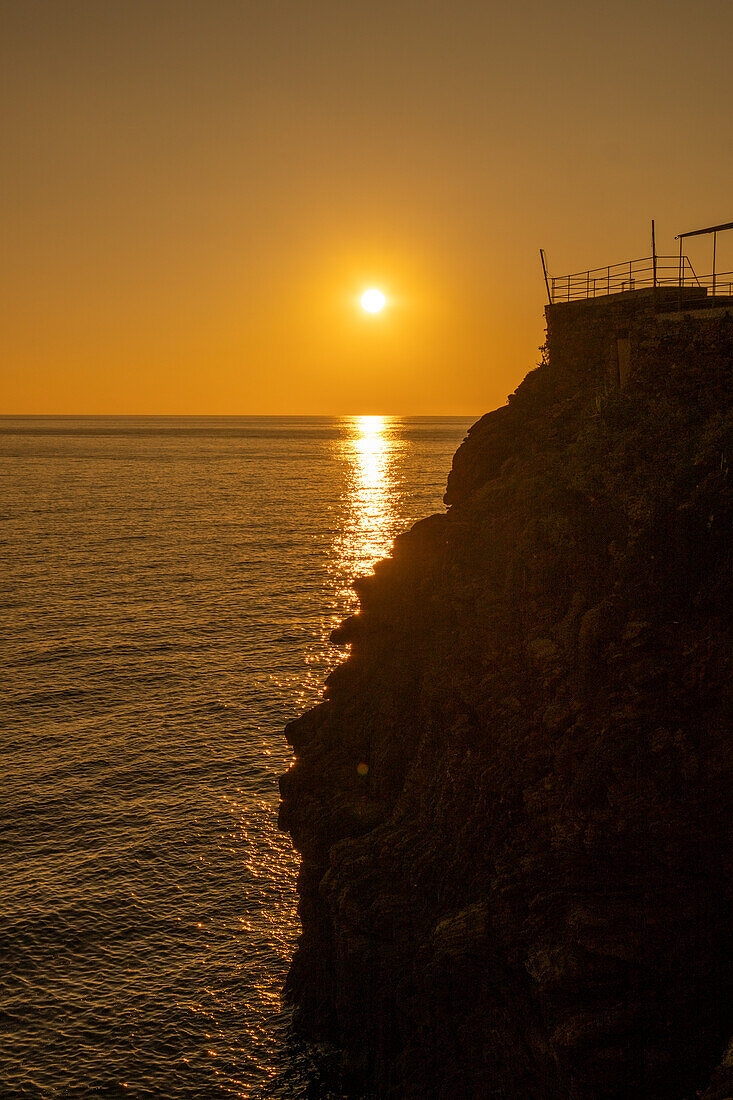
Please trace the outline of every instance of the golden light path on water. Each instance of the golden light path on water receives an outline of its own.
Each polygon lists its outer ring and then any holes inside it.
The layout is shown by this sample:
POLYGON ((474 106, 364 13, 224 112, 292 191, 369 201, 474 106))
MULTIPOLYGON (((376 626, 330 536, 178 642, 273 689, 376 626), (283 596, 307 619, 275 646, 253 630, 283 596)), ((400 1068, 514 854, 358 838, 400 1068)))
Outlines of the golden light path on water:
POLYGON ((341 495, 337 504, 338 522, 328 566, 330 597, 321 622, 320 637, 315 638, 306 659, 309 669, 302 695, 304 705, 321 693, 324 676, 346 655, 329 645, 328 638, 333 628, 359 607, 353 587, 353 579, 371 572, 376 562, 390 554, 394 537, 405 523, 398 515, 397 501, 404 476, 400 471, 400 461, 407 443, 396 418, 376 415, 344 417, 337 453, 342 472, 341 495))
POLYGON ((351 590, 351 583, 355 577, 370 572, 376 562, 390 553, 395 531, 395 519, 393 501, 393 486, 390 471, 398 444, 390 434, 390 417, 371 415, 349 418, 345 454, 348 468, 346 510, 344 530, 335 547, 334 568, 340 576, 340 596, 351 590))

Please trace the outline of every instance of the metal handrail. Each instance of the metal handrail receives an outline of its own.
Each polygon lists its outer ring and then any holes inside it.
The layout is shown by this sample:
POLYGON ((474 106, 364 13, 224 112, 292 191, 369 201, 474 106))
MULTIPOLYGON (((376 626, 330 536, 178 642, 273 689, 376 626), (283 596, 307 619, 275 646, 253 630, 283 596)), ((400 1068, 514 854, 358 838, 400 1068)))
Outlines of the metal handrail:
POLYGON ((633 260, 552 278, 549 288, 551 303, 580 300, 649 287, 675 287, 682 288, 695 286, 706 291, 710 288, 715 290, 715 297, 733 295, 733 271, 717 272, 713 275, 698 276, 687 256, 668 256, 657 255, 633 260))

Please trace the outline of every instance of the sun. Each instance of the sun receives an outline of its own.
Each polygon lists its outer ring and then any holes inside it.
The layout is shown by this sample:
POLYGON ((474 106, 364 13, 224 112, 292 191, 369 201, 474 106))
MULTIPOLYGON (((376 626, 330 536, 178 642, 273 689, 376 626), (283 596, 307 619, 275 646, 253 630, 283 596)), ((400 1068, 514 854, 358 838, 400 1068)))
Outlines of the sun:
POLYGON ((386 298, 383 292, 375 287, 365 290, 361 297, 361 304, 363 309, 371 313, 376 313, 382 310, 386 303, 386 298))

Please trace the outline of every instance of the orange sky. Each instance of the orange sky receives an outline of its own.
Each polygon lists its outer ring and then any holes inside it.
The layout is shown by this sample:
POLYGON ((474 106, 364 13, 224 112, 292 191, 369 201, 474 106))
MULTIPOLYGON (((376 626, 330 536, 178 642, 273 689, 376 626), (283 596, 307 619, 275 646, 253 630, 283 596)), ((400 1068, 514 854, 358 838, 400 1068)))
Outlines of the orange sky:
MULTIPOLYGON (((649 219, 656 218, 659 251, 675 251, 674 233, 732 219, 733 4, 728 0, 623 0, 619 2, 447 0, 5 0, 0 6, 1 143, 3 163, 0 413, 308 413, 477 414, 501 403, 538 359, 545 297, 536 249, 543 244, 555 274, 649 254, 649 219), (358 309, 358 296, 368 285, 384 289, 390 305, 376 317, 358 309)), ((718 267, 733 268, 733 242, 720 239, 718 267)))

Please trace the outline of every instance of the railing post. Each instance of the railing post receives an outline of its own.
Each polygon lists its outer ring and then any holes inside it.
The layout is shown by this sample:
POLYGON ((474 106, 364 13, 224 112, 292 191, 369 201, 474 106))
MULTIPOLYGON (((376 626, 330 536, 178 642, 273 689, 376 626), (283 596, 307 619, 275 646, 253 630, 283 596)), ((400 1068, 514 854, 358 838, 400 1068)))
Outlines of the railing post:
POLYGON ((590 271, 588 270, 586 274, 586 299, 590 296, 589 292, 590 280, 590 271))
POLYGON ((610 293, 610 266, 608 266, 607 269, 607 293, 610 293))
POLYGON ((549 284, 547 281, 547 265, 545 262, 545 249, 539 249, 539 258, 543 264, 543 274, 545 277, 545 288, 547 291, 547 296, 550 306, 553 305, 553 299, 549 292, 549 284))
POLYGON ((717 232, 713 232, 713 252, 712 275, 712 298, 714 299, 716 291, 716 252, 717 232))

